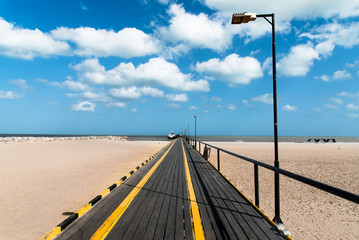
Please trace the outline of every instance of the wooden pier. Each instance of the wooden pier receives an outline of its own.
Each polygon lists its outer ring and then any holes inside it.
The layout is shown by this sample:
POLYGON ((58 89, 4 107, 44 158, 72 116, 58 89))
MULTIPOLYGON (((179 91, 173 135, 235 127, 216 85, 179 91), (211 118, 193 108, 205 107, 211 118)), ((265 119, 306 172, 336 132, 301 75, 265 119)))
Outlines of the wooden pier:
POLYGON ((170 239, 286 239, 269 219, 258 210, 213 167, 203 157, 180 137, 167 146, 154 158, 114 189, 105 197, 79 218, 68 226, 55 238, 57 239, 170 239))

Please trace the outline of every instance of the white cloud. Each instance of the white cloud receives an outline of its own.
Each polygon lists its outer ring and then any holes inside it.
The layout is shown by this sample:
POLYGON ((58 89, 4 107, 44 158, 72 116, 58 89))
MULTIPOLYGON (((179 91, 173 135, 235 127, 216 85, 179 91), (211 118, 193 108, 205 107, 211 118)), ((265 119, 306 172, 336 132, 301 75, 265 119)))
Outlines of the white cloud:
POLYGON ((71 110, 76 111, 84 111, 82 112, 87 111, 94 112, 94 111, 96 104, 94 103, 92 103, 88 101, 84 101, 82 102, 81 102, 77 104, 71 105, 71 110))
POLYGON ((59 85, 73 91, 84 91, 89 89, 89 86, 85 84, 78 82, 76 82, 67 80, 62 83, 59 85))
POLYGON ((292 47, 289 54, 281 59, 279 61, 277 65, 278 71, 282 74, 288 76, 305 76, 309 72, 310 68, 313 64, 315 59, 319 59, 319 54, 313 47, 312 43, 306 43, 308 44, 303 44, 292 47))
POLYGON ((180 109, 182 107, 180 105, 176 104, 168 104, 167 103, 166 108, 176 109, 180 109))
POLYGON ((338 16, 341 18, 345 18, 351 16, 359 16, 359 4, 357 1, 347 0, 338 1, 332 0, 315 0, 317 1, 305 0, 300 1, 292 0, 280 0, 268 2, 265 2, 261 0, 245 0, 241 1, 235 0, 204 0, 203 3, 212 9, 218 10, 229 16, 233 14, 234 11, 242 12, 244 11, 262 13, 278 13, 277 16, 280 20, 290 21, 294 19, 304 20, 308 19, 327 18, 338 16))
POLYGON ((6 91, 0 90, 0 99, 8 99, 10 100, 23 98, 25 96, 21 95, 20 95, 12 91, 6 91))
POLYGON ((323 105, 325 108, 332 109, 337 109, 338 107, 338 106, 331 104, 325 104, 323 105))
POLYGON ((352 110, 359 110, 359 105, 351 104, 347 104, 346 107, 347 109, 352 110))
POLYGON ((266 94, 255 97, 254 96, 251 100, 253 101, 260 102, 268 104, 273 104, 273 95, 271 94, 266 93, 266 94))
POLYGON ((82 11, 87 12, 89 11, 88 7, 82 2, 80 2, 80 7, 82 11))
POLYGON ((110 89, 109 91, 112 96, 118 98, 122 99, 133 100, 137 99, 141 97, 141 93, 137 87, 132 87, 128 88, 124 88, 110 89))
POLYGON ((335 72, 334 73, 332 76, 324 75, 320 76, 319 78, 324 81, 327 82, 339 80, 343 80, 350 79, 352 77, 350 73, 349 73, 345 70, 339 70, 335 72))
POLYGON ((88 27, 70 28, 64 27, 60 27, 50 32, 55 39, 72 42, 76 44, 75 54, 88 57, 91 56, 100 57, 115 56, 127 58, 150 55, 158 52, 159 50, 157 41, 149 35, 135 28, 125 28, 117 32, 112 30, 96 29, 88 27))
POLYGON ((95 102, 106 102, 110 99, 109 98, 106 94, 102 93, 96 93, 91 91, 88 91, 81 93, 80 96, 85 99, 95 102))
POLYGON ((163 97, 164 95, 163 91, 160 90, 155 88, 147 87, 137 88, 139 87, 132 87, 128 88, 114 88, 109 90, 110 94, 114 97, 122 99, 130 100, 134 100, 139 98, 143 95, 145 95, 155 97, 163 97))
POLYGON ((221 102, 223 100, 221 98, 213 96, 211 99, 213 101, 221 102))
POLYGON ((27 84, 26 80, 22 79, 17 79, 15 80, 11 80, 10 83, 15 85, 19 87, 20 89, 25 90, 30 90, 33 88, 27 84))
POLYGON ((286 105, 282 107, 283 110, 291 112, 297 111, 298 109, 296 106, 286 105))
POLYGON ((222 109, 226 109, 227 110, 232 111, 236 110, 236 105, 232 104, 223 105, 219 104, 218 103, 217 107, 222 109))
POLYGON ((164 92, 158 89, 149 87, 142 87, 141 89, 141 93, 144 95, 146 95, 154 97, 162 97, 164 96, 164 92))
POLYGON ((138 113, 138 110, 136 108, 132 108, 130 111, 133 113, 138 113))
POLYGON ((198 110, 198 108, 192 105, 192 106, 189 107, 189 110, 193 110, 194 111, 198 110))
POLYGON ((352 113, 346 116, 350 117, 348 118, 359 118, 359 115, 357 114, 352 113))
POLYGON ((320 76, 320 79, 326 82, 329 82, 331 80, 329 76, 327 75, 324 75, 320 76))
POLYGON ((344 91, 339 93, 336 95, 338 96, 353 98, 359 98, 359 91, 355 93, 349 93, 344 91))
POLYGON ((211 17, 203 13, 196 15, 186 12, 182 5, 172 4, 167 12, 171 17, 169 26, 159 28, 159 32, 166 41, 185 44, 185 46, 192 47, 208 48, 215 50, 220 50, 227 49, 231 42, 231 34, 226 30, 222 20, 214 16, 211 17))
POLYGON ((343 103, 343 101, 339 98, 330 98, 330 102, 331 101, 334 103, 339 105, 343 103))
POLYGON ((341 70, 337 71, 333 74, 333 79, 336 80, 340 80, 349 79, 351 78, 351 74, 349 73, 345 70, 339 71, 341 70))
POLYGON ((126 107, 126 104, 122 102, 112 102, 107 104, 104 106, 109 107, 117 107, 121 108, 126 107))
POLYGON ((169 101, 183 102, 187 102, 188 100, 188 98, 186 94, 167 94, 166 97, 169 101))
POLYGON ((217 58, 214 58, 202 63, 197 62, 196 67, 196 71, 200 73, 208 74, 215 79, 227 82, 231 85, 244 84, 249 84, 253 79, 258 78, 263 76, 260 64, 258 60, 252 57, 247 57, 241 58, 236 54, 232 54, 227 56, 223 61, 217 58))
POLYGON ((323 25, 321 25, 315 28, 309 33, 304 33, 299 36, 302 37, 307 37, 318 42, 317 48, 318 51, 321 50, 329 55, 330 55, 336 44, 345 48, 350 48, 354 46, 359 44, 359 22, 353 22, 349 24, 340 24, 336 22, 334 23, 330 23, 323 25))
POLYGON ((162 58, 151 58, 147 63, 141 64, 136 68, 132 63, 121 63, 116 67, 110 70, 106 71, 105 67, 100 64, 98 59, 87 59, 72 67, 77 71, 78 79, 83 83, 99 85, 119 86, 138 85, 158 85, 184 91, 209 91, 209 83, 205 80, 192 81, 191 75, 181 73, 179 69, 175 64, 168 62, 162 58))
POLYGON ((34 29, 34 30, 17 27, 0 17, 0 54, 4 55, 8 57, 19 58, 27 60, 31 60, 36 57, 48 57, 54 55, 68 55, 71 49, 70 45, 65 42, 61 41, 54 40, 50 35, 42 32, 38 29, 34 29))

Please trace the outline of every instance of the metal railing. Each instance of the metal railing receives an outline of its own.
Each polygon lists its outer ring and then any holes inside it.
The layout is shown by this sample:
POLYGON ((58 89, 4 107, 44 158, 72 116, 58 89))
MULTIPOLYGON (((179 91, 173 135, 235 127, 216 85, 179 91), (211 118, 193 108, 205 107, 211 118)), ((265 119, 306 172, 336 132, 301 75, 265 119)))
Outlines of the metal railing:
MULTIPOLYGON (((259 166, 288 177, 329 193, 345 199, 355 203, 359 205, 359 195, 328 185, 323 183, 294 173, 280 168, 277 168, 268 164, 246 157, 226 150, 209 144, 201 141, 197 141, 198 151, 201 155, 201 144, 204 144, 204 153, 203 155, 207 161, 209 153, 205 153, 205 151, 208 151, 209 147, 213 148, 217 150, 217 167, 220 172, 220 152, 223 152, 246 161, 254 164, 254 175, 255 205, 259 208, 259 183, 258 168, 259 166)), ((190 144, 195 148, 194 139, 186 138, 189 144, 190 144)), ((280 200, 275 198, 276 204, 280 205, 280 200)))

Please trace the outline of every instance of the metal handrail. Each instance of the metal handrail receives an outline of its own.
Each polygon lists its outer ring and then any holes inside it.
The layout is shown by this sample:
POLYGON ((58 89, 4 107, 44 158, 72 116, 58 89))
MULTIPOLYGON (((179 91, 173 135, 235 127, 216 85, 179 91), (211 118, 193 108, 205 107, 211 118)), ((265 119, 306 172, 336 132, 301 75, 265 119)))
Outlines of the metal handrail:
MULTIPOLYGON (((258 185, 258 168, 255 166, 260 166, 286 176, 311 186, 322 190, 329 193, 345 199, 355 203, 359 204, 359 195, 340 189, 312 179, 305 177, 283 169, 275 167, 265 163, 243 156, 229 151, 209 144, 201 141, 196 141, 199 142, 199 150, 202 142, 205 146, 209 146, 218 150, 218 157, 219 155, 219 150, 233 156, 244 160, 253 163, 255 168, 255 185, 258 185)), ((256 203, 255 203, 259 208, 259 197, 258 186, 255 186, 255 195, 256 203)), ((219 163, 219 156, 218 161, 219 163)))

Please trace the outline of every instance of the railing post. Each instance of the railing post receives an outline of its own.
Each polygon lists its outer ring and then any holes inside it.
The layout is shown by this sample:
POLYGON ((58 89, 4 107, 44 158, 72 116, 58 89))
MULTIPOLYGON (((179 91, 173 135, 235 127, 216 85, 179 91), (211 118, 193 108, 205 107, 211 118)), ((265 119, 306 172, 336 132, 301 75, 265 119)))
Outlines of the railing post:
POLYGON ((220 170, 220 151, 221 150, 217 149, 217 166, 219 172, 220 170))
POLYGON ((199 141, 199 153, 201 153, 201 143, 199 141))
POLYGON ((256 164, 254 164, 254 174, 255 196, 255 204, 259 209, 259 186, 258 171, 258 165, 256 164))

